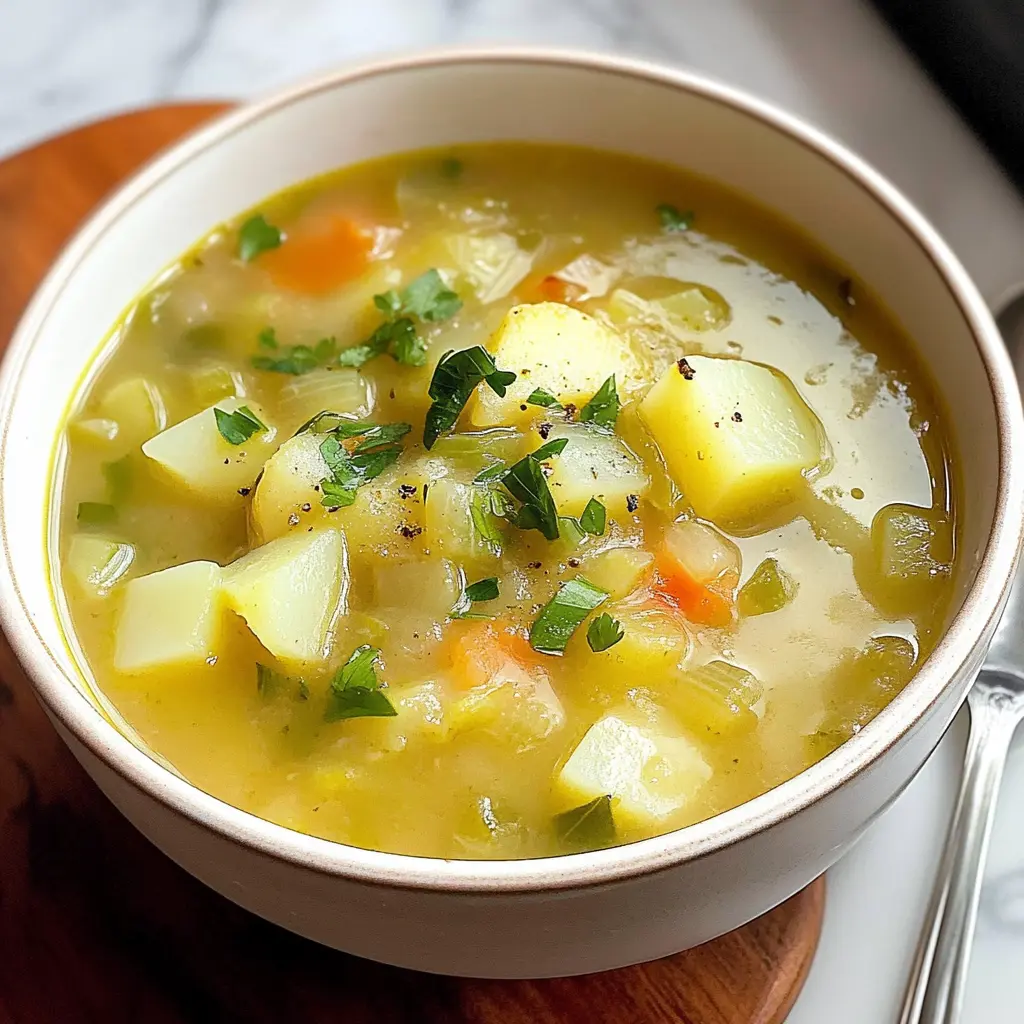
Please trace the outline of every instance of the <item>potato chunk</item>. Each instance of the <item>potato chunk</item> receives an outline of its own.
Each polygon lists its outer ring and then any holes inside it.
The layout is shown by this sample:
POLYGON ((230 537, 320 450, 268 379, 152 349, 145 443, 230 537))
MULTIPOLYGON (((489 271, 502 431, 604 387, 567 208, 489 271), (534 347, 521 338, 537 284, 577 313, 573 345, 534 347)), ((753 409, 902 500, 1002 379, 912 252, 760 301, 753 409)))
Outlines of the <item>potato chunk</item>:
POLYGON ((335 620, 345 609, 349 579, 345 540, 341 531, 326 529, 280 538, 253 550, 223 569, 223 587, 229 606, 241 616, 266 649, 285 664, 299 666, 324 659, 328 655, 335 620))
POLYGON ((167 415, 163 399, 158 388, 144 378, 132 377, 117 383, 105 393, 98 406, 98 416, 117 424, 116 437, 119 445, 128 450, 140 444, 146 439, 163 430, 167 422, 167 415))
POLYGON ((102 537, 85 534, 76 534, 71 540, 63 565, 64 573, 84 592, 94 596, 104 596, 130 569, 135 557, 135 548, 130 544, 102 537))
POLYGON ((323 436, 312 433, 304 433, 285 441, 266 462, 252 499, 251 519, 255 535, 265 543, 293 531, 304 531, 328 515, 327 510, 321 503, 320 482, 329 475, 328 465, 319 451, 323 436))
POLYGON ((711 777, 712 771, 695 745, 689 739, 663 735, 614 715, 607 715, 590 727, 565 764, 557 779, 558 789, 567 804, 580 804, 606 794, 611 795, 613 816, 618 826, 628 828, 656 825, 685 806, 711 777))
POLYGON ((620 392, 627 391, 644 380, 643 364, 624 337, 592 317, 572 307, 558 303, 544 302, 512 307, 488 344, 499 368, 514 371, 518 376, 502 399, 485 387, 478 388, 470 404, 469 417, 476 426, 513 424, 535 418, 538 410, 529 405, 525 411, 521 407, 534 389, 545 388, 562 403, 585 404, 609 376, 615 374, 620 392))
POLYGON ((898 503, 883 506, 876 514, 871 525, 871 543, 877 577, 871 584, 872 595, 881 606, 893 614, 908 612, 927 603, 930 593, 938 594, 949 575, 953 556, 953 536, 949 518, 943 510, 898 503))
POLYGON ((216 652, 222 637, 224 610, 221 588, 222 568, 213 562, 197 561, 183 564, 130 580, 126 585, 115 641, 114 665, 117 671, 128 674, 139 674, 164 668, 198 666, 216 652))
POLYGON ((586 559, 583 573, 590 582, 606 591, 613 600, 621 599, 634 590, 640 581, 653 565, 654 556, 648 552, 630 547, 614 547, 603 551, 586 559))
POLYGON ((567 437, 569 442, 558 457, 550 460, 552 471, 547 481, 560 515, 579 516, 591 498, 596 496, 606 507, 610 518, 626 519, 628 495, 644 495, 649 485, 649 479, 640 461, 618 437, 579 425, 568 424, 552 430, 548 435, 549 441, 567 437))
POLYGON ((692 355, 668 368, 640 405, 640 414, 661 450, 669 472, 701 517, 738 530, 754 529, 769 513, 798 496, 805 484, 805 473, 820 464, 823 453, 823 429, 788 379, 770 367, 742 360, 692 355))
POLYGON ((256 433, 239 445, 230 444, 219 432, 214 409, 230 413, 245 405, 265 425, 268 421, 261 408, 252 402, 235 397, 225 399, 161 432, 141 446, 144 454, 158 464, 176 481, 203 498, 212 501, 237 500, 237 491, 252 484, 275 448, 276 429, 268 424, 266 431, 256 433))

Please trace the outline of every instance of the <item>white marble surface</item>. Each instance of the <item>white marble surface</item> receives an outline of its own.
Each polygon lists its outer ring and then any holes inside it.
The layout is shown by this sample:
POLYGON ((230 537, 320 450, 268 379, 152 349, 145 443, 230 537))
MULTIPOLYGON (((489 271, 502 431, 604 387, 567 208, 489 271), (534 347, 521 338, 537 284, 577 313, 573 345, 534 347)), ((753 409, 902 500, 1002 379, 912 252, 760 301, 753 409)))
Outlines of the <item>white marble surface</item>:
MULTIPOLYGON (((868 157, 912 197, 948 237, 994 306, 1024 286, 1024 204, 862 0, 374 0, 0 0, 0 157, 64 128, 114 111, 172 98, 248 97, 346 60, 429 45, 514 42, 612 50, 688 66, 746 87, 824 126, 868 157)), ((955 788, 964 735, 962 721, 896 806, 832 873, 823 945, 790 1024, 884 1024, 894 1018, 955 788)), ((989 863, 965 1024, 1010 1024, 1023 1019, 1015 986, 1024 960, 1024 820, 1014 809, 1024 797, 1024 754, 1012 759, 989 863)))

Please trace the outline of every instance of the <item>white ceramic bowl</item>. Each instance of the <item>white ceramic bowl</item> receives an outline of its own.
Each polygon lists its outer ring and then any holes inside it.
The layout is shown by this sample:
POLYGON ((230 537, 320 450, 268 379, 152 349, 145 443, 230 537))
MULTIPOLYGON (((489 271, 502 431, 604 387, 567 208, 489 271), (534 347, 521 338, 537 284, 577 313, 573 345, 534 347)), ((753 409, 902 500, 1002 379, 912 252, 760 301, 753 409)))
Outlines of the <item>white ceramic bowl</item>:
POLYGON ((992 320, 965 271, 927 223, 889 183, 832 139, 753 98, 687 73, 609 58, 534 51, 474 51, 403 58, 333 74, 225 116, 174 147, 122 187, 88 222, 59 259, 25 314, 4 362, 0 390, 0 598, 3 626, 61 735, 110 799, 169 856, 228 898, 294 931, 363 956, 430 971, 489 976, 542 976, 593 971, 666 955, 738 926, 788 897, 832 864, 911 780, 954 716, 983 657, 1004 601, 1021 535, 1024 434, 1016 382, 992 320), (801 775, 739 808, 674 833, 605 851, 517 862, 458 862, 386 854, 338 845, 272 825, 201 792, 129 742, 91 704, 49 592, 51 451, 69 398, 90 366, 97 345, 119 313, 164 267, 213 225, 287 185, 340 165, 423 146, 493 139, 551 140, 619 150, 687 167, 751 194, 821 241, 885 301, 925 352, 945 401, 961 459, 963 532, 955 613, 943 639, 902 694, 855 738, 801 775))

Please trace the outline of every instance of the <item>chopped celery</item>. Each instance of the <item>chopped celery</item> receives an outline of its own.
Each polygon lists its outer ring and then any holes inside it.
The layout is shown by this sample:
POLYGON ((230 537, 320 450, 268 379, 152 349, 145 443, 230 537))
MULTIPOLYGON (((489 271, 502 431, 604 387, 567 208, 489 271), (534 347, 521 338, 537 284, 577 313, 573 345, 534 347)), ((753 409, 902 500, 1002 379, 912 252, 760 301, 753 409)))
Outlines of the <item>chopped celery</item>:
POLYGON ((872 637, 861 650, 848 652, 839 662, 825 682, 824 694, 831 718, 851 734, 866 724, 899 693, 910 679, 916 666, 917 656, 915 645, 903 637, 892 635, 872 637))
POLYGON ((244 378, 240 372, 218 363, 204 363, 189 373, 189 381, 193 396, 204 407, 227 397, 245 397, 246 393, 244 378))
POLYGON ((514 428, 499 427, 494 429, 472 432, 443 434, 435 442, 431 450, 433 454, 450 461, 452 469, 456 471, 464 470, 469 474, 475 475, 481 470, 497 463, 512 464, 523 453, 524 435, 514 428))
POLYGON ((941 586, 948 575, 953 557, 953 536, 949 518, 943 510, 897 503, 885 506, 876 513, 871 525, 871 540, 877 578, 872 589, 873 595, 887 611, 898 613, 927 605, 929 591, 941 586))
POLYGON ((618 288, 611 295, 608 308, 609 315, 616 324, 626 324, 637 321, 658 323, 688 332, 700 332, 723 329, 731 320, 731 309, 727 301, 715 290, 705 285, 683 282, 668 277, 650 277, 633 280, 626 288, 618 288))
POLYGON ((619 600, 634 590, 640 580, 654 562, 654 556, 648 552, 630 547, 616 547, 608 549, 588 558, 585 564, 584 574, 596 585, 607 591, 612 599, 619 600))
POLYGON ((354 419, 365 419, 372 412, 374 401, 372 384, 358 370, 346 368, 321 368, 289 379, 280 390, 278 406, 282 420, 282 426, 290 432, 320 412, 329 411, 350 416, 354 419))
POLYGON ((135 548, 131 545, 95 535, 76 534, 71 540, 67 555, 63 564, 65 572, 82 590, 102 596, 128 572, 135 558, 135 548))
POLYGON ((747 581, 740 589, 737 600, 737 606, 741 615, 751 616, 775 612, 791 602, 796 593, 797 585, 793 579, 779 564, 775 558, 766 558, 761 562, 747 581))
POLYGON ((430 485, 425 509, 425 525, 428 541, 435 550, 451 558, 465 562, 492 559, 501 553, 503 543, 504 521, 495 514, 492 504, 492 492, 488 489, 456 481, 450 478, 441 478, 430 485))
POLYGON ((447 243, 453 259, 459 270, 471 284, 480 302, 486 304, 506 296, 530 272, 533 256, 520 248, 516 238, 503 232, 485 235, 459 234, 449 236, 447 243))
POLYGON ((119 426, 116 420, 104 418, 87 418, 71 421, 68 426, 68 431, 73 440, 81 440, 96 445, 100 445, 114 441, 118 435, 119 426))
POLYGON ((161 393, 155 385, 140 377, 133 377, 122 381, 112 387, 105 393, 98 406, 99 417, 114 420, 118 425, 117 440, 130 446, 140 444, 163 430, 167 423, 167 413, 161 393))
POLYGON ((757 678, 749 671, 721 660, 715 660, 682 672, 667 699, 670 705, 682 722, 691 730, 699 735, 707 733, 730 735, 751 731, 758 725, 758 716, 753 709, 763 695, 763 687, 757 678))

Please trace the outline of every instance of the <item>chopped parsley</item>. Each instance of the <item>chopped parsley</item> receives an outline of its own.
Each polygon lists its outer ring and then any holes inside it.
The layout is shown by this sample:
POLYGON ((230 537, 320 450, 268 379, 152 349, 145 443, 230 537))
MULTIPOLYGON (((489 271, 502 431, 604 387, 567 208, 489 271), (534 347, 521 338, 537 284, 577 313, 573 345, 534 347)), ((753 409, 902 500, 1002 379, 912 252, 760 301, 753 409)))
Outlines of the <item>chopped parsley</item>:
POLYGON ((606 526, 606 508, 600 501, 592 497, 584 508, 579 520, 579 525, 583 531, 594 536, 600 536, 604 534, 606 526))
MULTIPOLYGON (((569 438, 560 438, 548 442, 529 454, 529 458, 542 462, 561 453, 569 442, 569 438)), ((512 469, 505 463, 497 462, 479 473, 474 479, 474 483, 484 483, 502 480, 512 469)))
POLYGON ((387 317, 365 343, 343 350, 338 357, 338 363, 343 366, 358 367, 387 352, 397 361, 407 365, 424 366, 427 358, 426 342, 417 334, 415 322, 440 322, 451 318, 462 308, 462 300, 445 283, 439 272, 432 268, 409 283, 401 292, 391 289, 373 297, 374 306, 387 317))
POLYGON ((528 404, 560 411, 563 407, 556 397, 546 390, 542 388, 537 388, 530 394, 526 400, 528 404))
POLYGON ((624 635, 621 623, 606 613, 602 613, 592 620, 587 632, 587 642, 592 652, 599 653, 608 649, 621 641, 624 635))
POLYGON ((599 389, 580 411, 579 420, 606 431, 614 431, 620 405, 620 401, 617 392, 614 374, 605 380, 599 389))
POLYGON ((282 241, 282 233, 278 228, 268 223, 262 214, 257 214, 244 222, 238 233, 238 255, 244 262, 250 262, 262 252, 280 247, 282 241))
POLYGON ((471 610, 474 604, 495 600, 499 595, 499 586, 497 577, 488 577, 466 586, 459 598, 451 614, 452 618, 464 618, 487 617, 478 615, 471 610))
POLYGON ((77 521, 85 525, 94 526, 111 524, 117 520, 117 510, 113 505, 105 503, 87 501, 79 502, 77 510, 77 521))
POLYGON ((285 675, 261 663, 256 663, 256 680, 257 692, 266 699, 277 694, 288 679, 285 675))
POLYGON ((688 230, 694 222, 695 216, 694 211, 681 211, 673 205, 668 203, 661 203, 656 208, 656 212, 659 218, 663 230, 670 233, 683 232, 688 230))
POLYGON ((584 804, 560 814, 554 818, 554 826, 557 837, 564 844, 578 848, 595 849, 612 844, 617 836, 611 808, 611 794, 606 794, 597 797, 584 804))
POLYGON ((505 516, 512 506, 510 500, 499 491, 488 489, 479 489, 470 498, 470 512, 473 526, 493 554, 500 554, 503 540, 499 520, 505 516))
POLYGON ((283 346, 277 341, 275 328, 267 327, 258 334, 258 342, 261 348, 272 354, 252 356, 251 363, 256 369, 298 376, 333 363, 338 359, 337 341, 332 337, 325 337, 312 346, 302 344, 291 346, 283 346))
POLYGON ((516 378, 515 372, 498 370, 490 353, 480 346, 474 346, 468 349, 445 353, 435 368, 428 392, 432 404, 426 414, 423 439, 424 446, 429 450, 441 434, 453 427, 477 385, 484 381, 500 397, 504 397, 507 388, 516 378))
POLYGON ((608 593, 580 576, 561 584, 557 592, 543 608, 530 629, 530 644, 536 651, 551 655, 563 655, 568 641, 587 615, 607 599, 608 593))
MULTIPOLYGON (((373 479, 398 460, 403 450, 401 440, 412 428, 408 423, 377 424, 368 422, 342 421, 326 432, 319 450, 332 474, 320 481, 321 504, 328 508, 339 508, 354 504, 357 488, 373 479)), ((336 414, 322 413, 316 419, 336 414)))
POLYGON ((266 431, 268 427, 245 405, 230 413, 215 407, 214 412, 217 427, 220 434, 229 444, 236 446, 241 445, 256 433, 266 431))
POLYGON ((382 690, 376 676, 375 664, 381 653, 378 648, 365 644, 356 648, 331 681, 329 699, 324 718, 328 722, 359 717, 394 717, 397 713, 391 702, 382 690))

